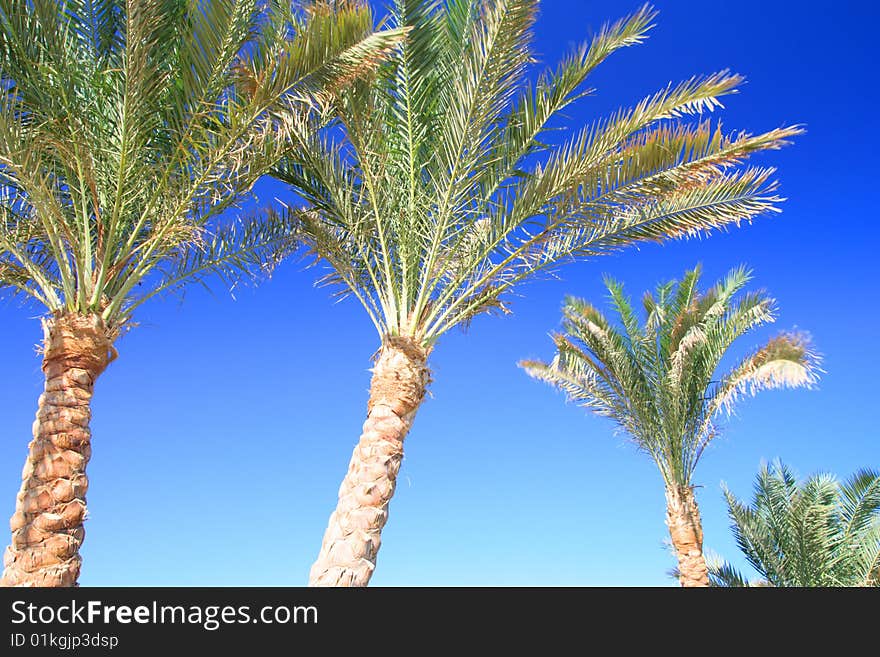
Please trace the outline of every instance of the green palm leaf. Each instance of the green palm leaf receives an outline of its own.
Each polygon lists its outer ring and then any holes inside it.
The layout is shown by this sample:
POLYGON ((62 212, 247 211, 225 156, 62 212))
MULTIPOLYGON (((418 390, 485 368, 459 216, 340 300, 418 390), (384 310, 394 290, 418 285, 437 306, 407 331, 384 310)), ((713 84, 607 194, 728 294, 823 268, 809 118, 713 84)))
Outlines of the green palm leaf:
MULTIPOLYGON (((754 497, 750 505, 740 502, 728 489, 724 489, 735 539, 746 559, 764 581, 773 586, 792 587, 827 586, 880 586, 880 475, 872 470, 861 470, 843 484, 829 474, 816 474, 799 483, 789 468, 779 462, 761 468, 756 480, 754 497)), ((723 586, 739 585, 727 575, 734 570, 723 561, 710 566, 714 578, 723 586)))

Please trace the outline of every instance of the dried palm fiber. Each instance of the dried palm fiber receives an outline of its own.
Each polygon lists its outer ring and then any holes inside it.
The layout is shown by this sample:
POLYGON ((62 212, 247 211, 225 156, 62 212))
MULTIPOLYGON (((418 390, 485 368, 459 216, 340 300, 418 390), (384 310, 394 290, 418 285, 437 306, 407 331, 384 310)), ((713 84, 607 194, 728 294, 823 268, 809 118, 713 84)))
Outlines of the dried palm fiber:
POLYGON ((311 586, 366 586, 375 567, 381 532, 388 518, 388 507, 393 494, 403 455, 403 443, 430 383, 430 372, 427 366, 428 351, 412 339, 403 337, 386 337, 373 368, 367 416, 359 442, 354 450, 347 473, 340 488, 337 507, 331 515, 318 558, 311 569, 310 582, 311 586))
POLYGON ((699 510, 691 487, 683 486, 669 486, 666 491, 667 509, 667 522, 672 543, 678 559, 679 580, 683 587, 709 587, 708 571, 703 550, 703 534, 699 510))
POLYGON ((60 315, 44 320, 43 370, 45 377, 45 389, 39 400, 38 409, 15 512, 11 519, 12 540, 4 555, 4 570, 0 586, 75 586, 78 579, 81 561, 79 550, 84 538, 83 522, 86 514, 87 464, 90 457, 90 404, 96 379, 114 358, 116 353, 112 343, 115 336, 98 315, 69 315, 60 315))

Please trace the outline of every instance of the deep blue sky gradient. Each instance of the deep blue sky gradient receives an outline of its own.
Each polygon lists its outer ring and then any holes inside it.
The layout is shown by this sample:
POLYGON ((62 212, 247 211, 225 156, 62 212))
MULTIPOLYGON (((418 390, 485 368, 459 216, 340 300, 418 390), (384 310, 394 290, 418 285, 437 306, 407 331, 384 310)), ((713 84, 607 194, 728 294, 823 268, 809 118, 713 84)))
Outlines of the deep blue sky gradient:
MULTIPOLYGON (((877 230, 876 48, 871 44, 880 15, 872 3, 658 0, 659 24, 646 44, 615 54, 591 79, 598 92, 567 111, 571 129, 676 81, 725 68, 745 74, 749 81, 718 115, 728 130, 760 131, 801 122, 809 131, 792 146, 758 160, 779 167, 785 211, 711 238, 633 248, 620 255, 567 266, 554 278, 526 285, 513 303, 513 317, 479 317, 467 331, 447 334, 431 357, 435 382, 411 432, 373 583, 377 585, 670 585, 662 483, 653 463, 601 418, 592 417, 516 368, 519 358, 552 356, 548 332, 558 327, 560 303, 567 292, 604 304, 603 272, 623 280, 634 296, 702 261, 707 284, 741 262, 755 268, 755 286, 767 288, 779 302, 780 322, 739 344, 740 355, 781 328, 807 329, 824 355, 826 374, 817 390, 770 392, 745 400, 696 470, 707 547, 743 565, 731 537, 719 483, 725 480, 740 497, 748 496, 760 461, 780 457, 803 475, 824 469, 845 477, 861 466, 880 466, 876 421, 877 230)), ((356 300, 333 303, 327 290, 312 287, 318 271, 291 260, 265 285, 212 295, 193 288, 184 299, 153 300, 142 309, 138 326, 118 342, 120 357, 99 380, 93 407, 93 453, 82 585, 304 585, 365 414, 370 362, 379 340, 356 300)), ((11 515, 42 377, 34 346, 41 338, 35 310, 9 301, 0 304, 0 516, 11 515)), ((551 65, 605 22, 635 9, 635 2, 545 0, 536 31, 542 64, 551 65)), ((262 200, 293 198, 283 187, 267 181, 256 188, 262 200)))

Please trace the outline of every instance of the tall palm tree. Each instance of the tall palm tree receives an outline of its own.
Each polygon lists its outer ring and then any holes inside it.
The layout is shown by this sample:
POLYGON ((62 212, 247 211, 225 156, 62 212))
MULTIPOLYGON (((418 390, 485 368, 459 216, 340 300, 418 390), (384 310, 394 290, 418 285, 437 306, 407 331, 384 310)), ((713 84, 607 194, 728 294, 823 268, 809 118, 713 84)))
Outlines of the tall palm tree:
POLYGON ((80 569, 90 441, 90 404, 96 379, 116 356, 114 343, 141 304, 160 293, 215 274, 225 278, 264 270, 291 245, 291 222, 278 214, 230 224, 218 215, 241 201, 259 177, 278 161, 296 128, 355 75, 362 74, 402 36, 399 31, 373 35, 371 14, 356 2, 314 2, 301 12, 282 2, 255 0, 27 0, 0 0, 0 286, 24 295, 45 308, 43 366, 46 379, 11 526, 13 538, 4 558, 3 585, 69 586, 76 583, 80 569))
POLYGON ((710 565, 710 580, 717 586, 773 586, 777 587, 860 586, 880 587, 880 472, 867 469, 861 470, 842 483, 829 474, 816 474, 800 483, 784 464, 778 462, 769 467, 764 464, 756 479, 752 505, 741 502, 724 486, 724 491, 736 541, 749 563, 760 574, 760 581, 751 582, 735 568, 724 562, 710 565))
POLYGON ((550 364, 526 360, 520 364, 532 376, 560 388, 572 400, 601 416, 609 417, 657 464, 665 484, 668 528, 678 560, 678 570, 681 586, 709 586, 708 573, 703 550, 703 531, 692 483, 694 470, 706 447, 719 434, 716 420, 723 411, 728 411, 741 394, 770 388, 808 386, 816 379, 817 359, 804 335, 782 333, 725 371, 719 371, 720 363, 736 340, 746 332, 774 320, 773 300, 760 291, 737 296, 751 278, 744 268, 735 269, 705 293, 698 290, 700 267, 687 272, 680 282, 670 281, 642 297, 646 318, 642 325, 621 284, 609 278, 605 280, 620 326, 616 326, 589 302, 569 297, 563 306, 563 332, 552 335, 558 352, 550 364))
POLYGON ((643 41, 655 14, 648 6, 602 29, 592 40, 531 83, 528 77, 538 0, 395 0, 389 24, 410 29, 407 39, 373 79, 352 85, 335 107, 336 120, 318 135, 301 139, 275 173, 309 201, 310 211, 299 213, 302 238, 330 269, 325 280, 360 300, 382 341, 374 363, 366 420, 310 577, 312 585, 366 585, 372 575, 407 436, 430 380, 428 357, 441 335, 487 311, 509 312, 505 301, 511 289, 565 260, 604 254, 635 242, 695 234, 752 218, 775 207, 771 171, 738 167, 752 152, 777 148, 798 129, 779 129, 755 136, 725 136, 707 120, 692 123, 688 118, 719 106, 719 97, 734 91, 742 79, 725 71, 670 86, 551 145, 551 119, 589 91, 584 81, 612 52, 643 41))

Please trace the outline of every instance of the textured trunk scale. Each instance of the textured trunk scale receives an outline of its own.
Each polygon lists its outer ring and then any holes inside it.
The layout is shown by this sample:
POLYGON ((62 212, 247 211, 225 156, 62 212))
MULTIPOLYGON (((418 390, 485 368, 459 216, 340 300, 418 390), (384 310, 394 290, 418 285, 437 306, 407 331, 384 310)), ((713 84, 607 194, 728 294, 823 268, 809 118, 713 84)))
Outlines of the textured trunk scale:
POLYGON ((22 484, 10 524, 12 540, 4 555, 4 570, 0 585, 57 587, 76 586, 81 564, 79 550, 84 538, 83 522, 86 514, 86 493, 88 486, 86 466, 90 456, 90 404, 96 379, 107 366, 115 352, 107 329, 99 316, 61 315, 44 321, 44 355, 42 367, 45 377, 45 388, 40 398, 29 451, 22 474, 22 484))
POLYGON ((702 549, 703 543, 703 535, 700 516, 693 491, 690 487, 668 487, 666 491, 667 507, 667 521, 673 546, 676 552, 678 560, 679 579, 682 587, 709 587, 708 569, 702 549))
POLYGON ((318 558, 311 568, 310 586, 366 586, 372 576, 381 540, 381 531, 387 520, 389 503, 393 495, 397 476, 403 456, 403 443, 430 382, 426 350, 415 342, 405 338, 390 337, 385 340, 373 369, 367 416, 359 442, 353 452, 348 471, 340 488, 337 508, 331 515, 318 558))

